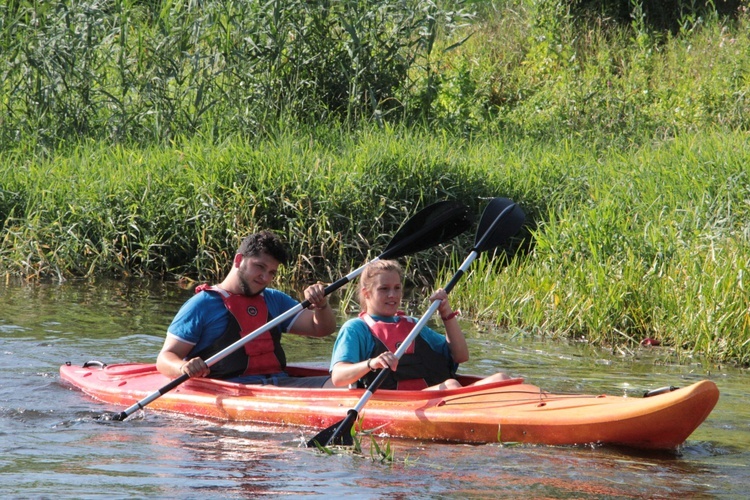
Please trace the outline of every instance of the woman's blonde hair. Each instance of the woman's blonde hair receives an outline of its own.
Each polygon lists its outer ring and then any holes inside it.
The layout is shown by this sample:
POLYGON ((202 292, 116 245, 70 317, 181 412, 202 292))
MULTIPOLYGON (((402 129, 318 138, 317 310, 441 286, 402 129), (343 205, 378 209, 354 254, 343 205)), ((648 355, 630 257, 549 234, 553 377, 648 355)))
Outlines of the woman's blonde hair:
POLYGON ((360 278, 359 296, 358 294, 361 311, 366 312, 366 303, 364 294, 364 290, 371 290, 375 276, 387 272, 397 272, 399 276, 399 279, 403 281, 404 274, 401 266, 396 260, 379 260, 366 266, 360 278))

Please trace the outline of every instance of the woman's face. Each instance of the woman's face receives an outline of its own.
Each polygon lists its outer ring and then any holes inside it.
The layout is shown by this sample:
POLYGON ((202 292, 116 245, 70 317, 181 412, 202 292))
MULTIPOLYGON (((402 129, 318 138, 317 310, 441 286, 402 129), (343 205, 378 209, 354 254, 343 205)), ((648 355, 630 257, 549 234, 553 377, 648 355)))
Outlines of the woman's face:
POLYGON ((398 272, 394 271, 381 272, 374 276, 370 286, 363 289, 363 293, 367 306, 367 313, 382 316, 393 316, 399 310, 403 294, 401 278, 398 272))

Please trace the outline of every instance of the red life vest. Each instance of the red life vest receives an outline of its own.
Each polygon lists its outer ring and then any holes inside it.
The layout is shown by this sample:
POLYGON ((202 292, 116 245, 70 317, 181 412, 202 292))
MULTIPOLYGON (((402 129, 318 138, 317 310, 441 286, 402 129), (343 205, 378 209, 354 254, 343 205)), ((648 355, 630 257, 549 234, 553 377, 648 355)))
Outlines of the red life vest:
MULTIPOLYGON (((420 390, 440 383, 455 376, 454 364, 451 358, 435 351, 419 334, 405 351, 399 362, 397 371, 389 373, 380 387, 386 389, 411 390, 420 390)), ((384 352, 396 352, 410 333, 417 322, 400 311, 397 313, 398 321, 393 323, 377 321, 364 311, 358 316, 366 322, 375 339, 375 346, 370 355, 375 357, 384 352)), ((366 388, 373 382, 378 373, 370 372, 360 380, 366 388)))
MULTIPOLYGON (((230 378, 243 375, 257 375, 278 373, 283 371, 286 359, 280 341, 281 333, 277 328, 262 333, 244 345, 244 349, 238 349, 211 366, 210 378, 230 378)), ((271 319, 263 295, 249 296, 230 293, 216 286, 202 285, 195 288, 196 294, 205 291, 218 293, 234 321, 230 319, 224 332, 212 345, 195 355, 207 359, 252 332, 263 326, 271 319)))
MULTIPOLYGON (((398 311, 397 313, 398 321, 394 323, 375 321, 372 316, 365 312, 360 313, 359 317, 365 321, 369 328, 372 334, 386 346, 388 350, 395 353, 409 334, 416 323, 413 318, 406 316, 404 312, 398 311)), ((406 350, 403 355, 413 354, 415 350, 415 345, 413 342, 406 350)))

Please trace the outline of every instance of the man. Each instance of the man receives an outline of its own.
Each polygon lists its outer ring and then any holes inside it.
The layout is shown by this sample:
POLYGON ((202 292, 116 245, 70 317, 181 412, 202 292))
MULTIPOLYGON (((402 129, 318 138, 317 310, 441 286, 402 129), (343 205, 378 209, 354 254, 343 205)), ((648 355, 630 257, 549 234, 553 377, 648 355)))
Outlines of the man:
POLYGON ((244 238, 234 258, 231 270, 220 284, 214 286, 202 285, 196 288, 196 294, 183 305, 171 323, 163 346, 157 358, 157 368, 164 375, 174 379, 186 373, 191 377, 210 377, 251 384, 269 384, 291 387, 332 387, 329 377, 291 377, 285 372, 286 358, 280 342, 282 332, 315 337, 330 335, 336 328, 335 317, 325 295, 324 286, 318 283, 309 287, 303 293, 311 306, 269 331, 263 333, 210 367, 203 361, 300 303, 281 291, 267 287, 274 281, 279 266, 288 262, 288 252, 278 237, 269 231, 263 231, 244 238))

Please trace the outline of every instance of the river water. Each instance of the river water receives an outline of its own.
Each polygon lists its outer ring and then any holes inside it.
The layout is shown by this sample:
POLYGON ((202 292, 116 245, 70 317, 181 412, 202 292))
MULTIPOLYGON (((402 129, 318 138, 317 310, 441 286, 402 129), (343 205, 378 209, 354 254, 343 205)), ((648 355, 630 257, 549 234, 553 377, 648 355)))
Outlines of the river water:
MULTIPOLYGON (((462 498, 746 498, 750 487, 750 419, 747 371, 688 360, 677 364, 666 348, 641 348, 626 355, 577 343, 566 343, 520 338, 466 324, 473 360, 462 366, 462 372, 484 375, 503 370, 550 391, 639 395, 646 390, 669 385, 685 385, 704 378, 714 379, 723 394, 713 412, 678 451, 667 453, 640 452, 604 447, 568 447, 446 444, 405 440, 378 441, 394 450, 394 460, 384 463, 371 456, 365 440, 363 454, 339 453, 330 457, 298 445, 315 434, 310 430, 216 422, 141 410, 122 423, 100 418, 119 410, 91 399, 59 381, 58 368, 67 361, 77 364, 96 359, 109 364, 128 361, 154 362, 168 323, 191 291, 166 283, 100 281, 92 283, 38 284, 0 283, 0 492, 3 498, 252 498, 257 497, 462 498)), ((334 339, 307 339, 287 335, 285 344, 289 360, 327 363, 334 339)))

